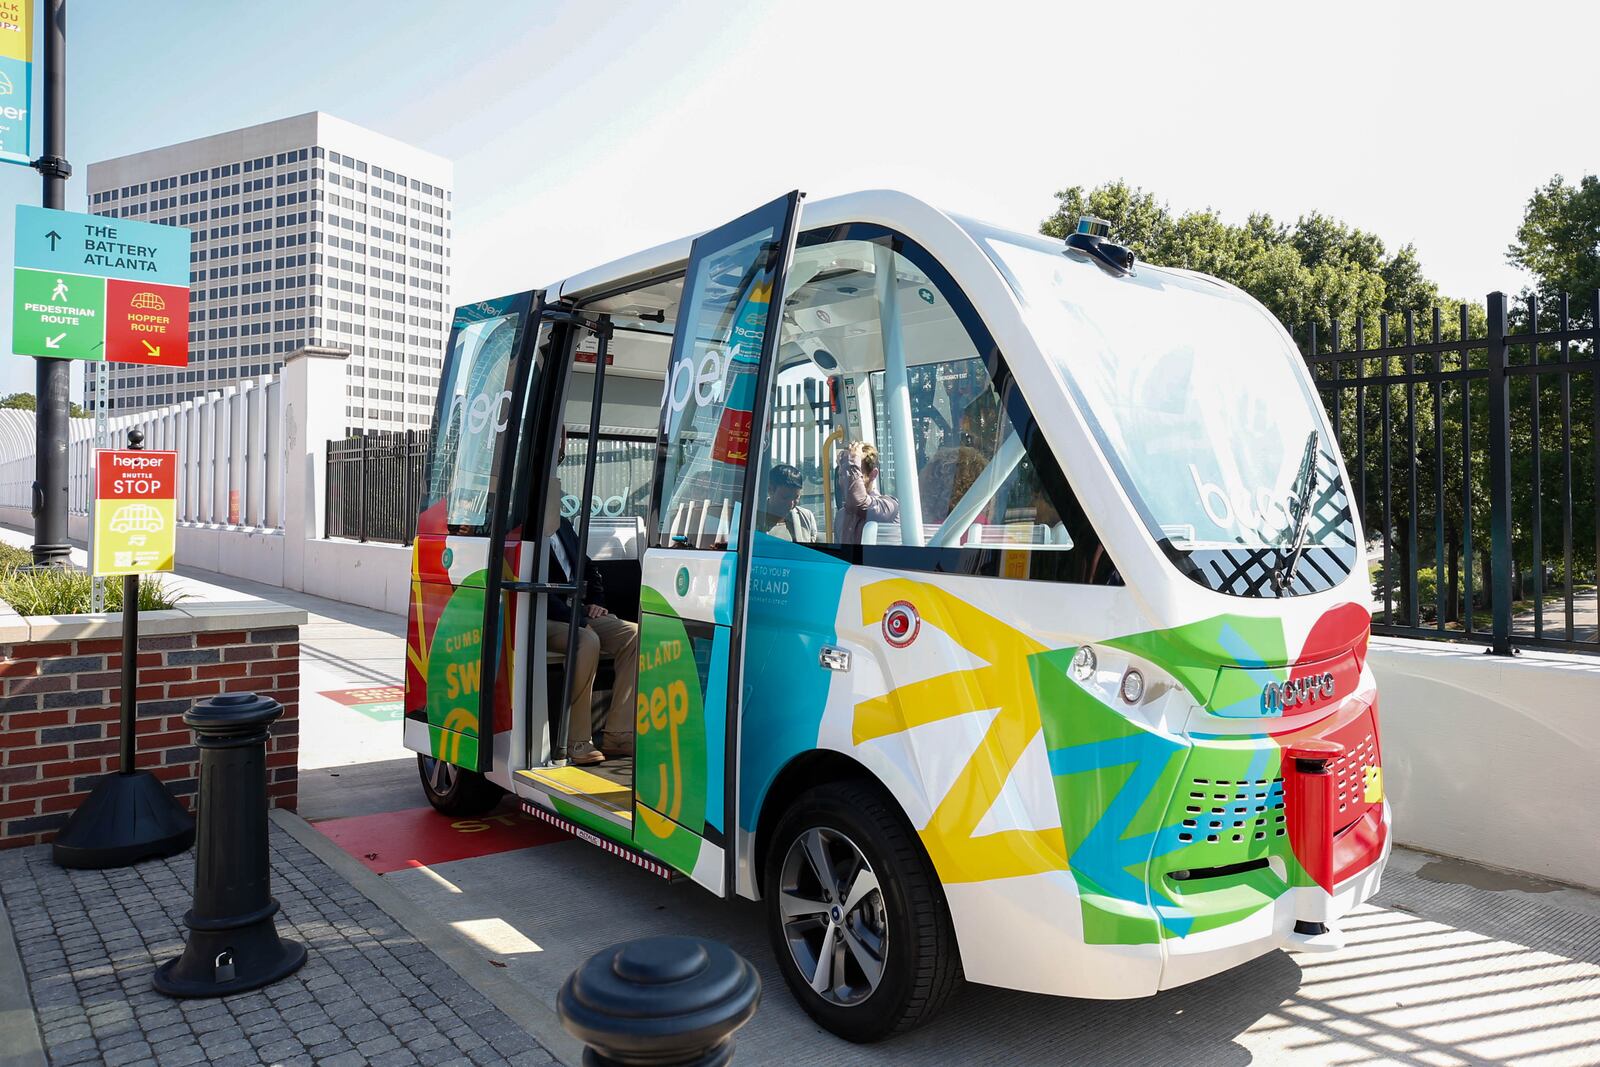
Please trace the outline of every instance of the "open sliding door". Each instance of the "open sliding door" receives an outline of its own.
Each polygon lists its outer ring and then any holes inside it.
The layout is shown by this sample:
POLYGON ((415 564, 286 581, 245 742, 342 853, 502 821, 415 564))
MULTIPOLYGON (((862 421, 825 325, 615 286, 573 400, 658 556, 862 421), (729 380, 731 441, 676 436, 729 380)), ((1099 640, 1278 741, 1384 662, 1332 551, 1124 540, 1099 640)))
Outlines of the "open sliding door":
POLYGON ((783 285, 793 251, 802 194, 795 191, 699 237, 692 246, 664 391, 660 452, 642 572, 634 834, 636 846, 723 896, 730 886, 735 831, 740 673, 751 533, 749 522, 757 480, 748 468, 761 451, 765 399, 781 326, 783 285))
POLYGON ((514 672, 525 669, 516 653, 525 645, 517 621, 527 615, 501 587, 527 575, 532 555, 523 550, 523 508, 511 487, 517 477, 524 409, 535 379, 539 348, 548 339, 550 324, 541 317, 542 293, 531 292, 463 306, 457 311, 445 360, 413 555, 412 595, 407 641, 406 744, 435 762, 434 773, 445 775, 451 765, 504 778, 514 725, 524 717, 514 714, 513 701, 522 691, 514 672))

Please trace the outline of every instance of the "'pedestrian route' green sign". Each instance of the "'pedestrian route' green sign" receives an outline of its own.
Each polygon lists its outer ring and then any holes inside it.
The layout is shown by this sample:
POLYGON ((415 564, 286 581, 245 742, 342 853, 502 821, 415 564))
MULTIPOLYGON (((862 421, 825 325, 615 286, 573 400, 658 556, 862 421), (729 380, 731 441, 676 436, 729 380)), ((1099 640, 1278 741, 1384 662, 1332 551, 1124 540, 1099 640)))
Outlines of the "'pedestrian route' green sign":
POLYGON ((14 281, 14 350, 20 354, 43 355, 77 359, 102 359, 104 354, 105 282, 102 278, 50 271, 17 269, 14 281))

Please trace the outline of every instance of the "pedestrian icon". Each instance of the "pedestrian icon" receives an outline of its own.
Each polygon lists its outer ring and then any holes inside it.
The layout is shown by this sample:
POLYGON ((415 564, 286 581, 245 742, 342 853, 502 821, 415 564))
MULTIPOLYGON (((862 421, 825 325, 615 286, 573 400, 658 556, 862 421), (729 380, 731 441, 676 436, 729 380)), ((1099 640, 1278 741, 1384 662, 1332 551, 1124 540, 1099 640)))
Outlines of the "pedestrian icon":
POLYGON ((54 290, 51 297, 51 301, 61 301, 66 299, 68 292, 68 287, 62 278, 57 278, 54 290))

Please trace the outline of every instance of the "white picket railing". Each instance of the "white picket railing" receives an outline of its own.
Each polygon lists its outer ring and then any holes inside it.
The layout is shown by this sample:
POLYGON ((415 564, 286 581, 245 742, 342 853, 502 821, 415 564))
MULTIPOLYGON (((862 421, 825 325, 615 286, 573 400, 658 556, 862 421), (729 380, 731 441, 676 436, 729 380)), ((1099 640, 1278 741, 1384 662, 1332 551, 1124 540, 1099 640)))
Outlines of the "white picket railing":
MULTIPOLYGON (((282 383, 276 375, 243 381, 193 400, 108 419, 108 447, 126 447, 128 430, 142 430, 145 448, 178 452, 177 512, 180 523, 260 529, 282 529, 284 518, 284 404, 282 383)), ((69 514, 88 514, 93 497, 92 464, 96 444, 93 418, 71 419, 69 431, 69 514)), ((29 509, 36 459, 30 445, 23 454, 0 457, 0 506, 29 509)))

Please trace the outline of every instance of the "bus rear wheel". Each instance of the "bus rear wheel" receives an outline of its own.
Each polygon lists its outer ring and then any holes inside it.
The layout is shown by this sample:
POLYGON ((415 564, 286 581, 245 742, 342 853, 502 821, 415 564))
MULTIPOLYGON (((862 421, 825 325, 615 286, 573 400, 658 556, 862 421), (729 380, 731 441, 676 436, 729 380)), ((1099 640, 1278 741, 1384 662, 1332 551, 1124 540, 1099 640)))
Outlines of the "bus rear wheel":
POLYGON ((470 771, 431 756, 419 753, 417 758, 419 775, 430 805, 442 814, 459 817, 479 815, 488 812, 497 805, 504 791, 480 773, 470 771))
POLYGON ((930 1018, 962 980, 958 950, 936 874, 914 834, 882 792, 861 781, 824 784, 800 796, 779 821, 767 853, 763 885, 769 934, 780 971, 800 1005, 824 1028, 853 1042, 872 1042, 915 1027, 930 1018))

